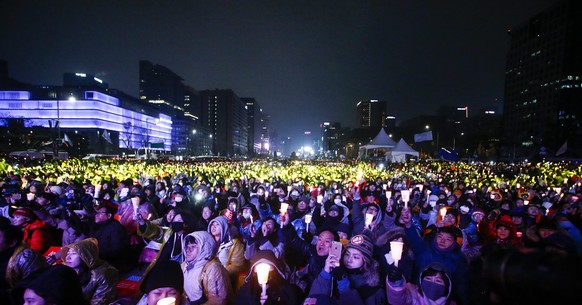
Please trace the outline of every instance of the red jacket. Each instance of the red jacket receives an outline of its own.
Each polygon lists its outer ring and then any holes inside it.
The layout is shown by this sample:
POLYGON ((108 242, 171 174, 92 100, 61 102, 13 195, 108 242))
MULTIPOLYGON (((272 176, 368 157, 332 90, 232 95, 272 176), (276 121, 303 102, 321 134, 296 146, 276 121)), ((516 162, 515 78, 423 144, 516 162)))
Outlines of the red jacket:
POLYGON ((53 236, 48 225, 44 221, 37 219, 28 224, 24 228, 24 234, 23 241, 29 245, 31 249, 38 252, 42 255, 54 244, 53 236))

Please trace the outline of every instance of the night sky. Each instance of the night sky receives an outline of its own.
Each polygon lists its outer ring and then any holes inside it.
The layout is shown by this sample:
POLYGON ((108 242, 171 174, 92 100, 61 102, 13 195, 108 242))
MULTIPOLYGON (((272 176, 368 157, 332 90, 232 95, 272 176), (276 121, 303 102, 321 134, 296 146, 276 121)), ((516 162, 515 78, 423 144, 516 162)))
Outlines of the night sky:
POLYGON ((138 61, 143 59, 168 67, 184 79, 184 83, 198 89, 232 89, 241 97, 253 97, 271 117, 271 125, 281 136, 300 137, 305 130, 315 131, 322 121, 340 121, 344 126, 356 127, 355 104, 360 99, 387 100, 390 114, 397 116, 397 123, 420 114, 432 114, 440 105, 469 106, 471 110, 484 106, 502 107, 505 58, 510 42, 507 29, 522 23, 557 1, 544 0, 446 1, 204 1, 107 1, 5 1, 0 1, 0 58, 8 61, 10 75, 17 80, 34 84, 61 85, 64 72, 83 72, 99 76, 115 88, 137 97, 139 82, 138 61))

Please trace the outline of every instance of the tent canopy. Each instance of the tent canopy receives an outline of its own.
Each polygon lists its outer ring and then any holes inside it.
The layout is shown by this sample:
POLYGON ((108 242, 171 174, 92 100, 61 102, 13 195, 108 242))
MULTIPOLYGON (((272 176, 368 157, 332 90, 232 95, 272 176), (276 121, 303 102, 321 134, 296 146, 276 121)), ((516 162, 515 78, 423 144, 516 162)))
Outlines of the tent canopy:
POLYGON ((410 155, 414 156, 419 157, 419 152, 413 149, 401 138, 392 151, 391 151, 389 156, 392 162, 402 162, 406 161, 406 155, 410 155))
POLYGON ((367 156, 368 150, 373 149, 390 149, 396 146, 396 142, 390 138, 382 127, 379 132, 375 138, 369 143, 365 145, 359 146, 359 153, 360 157, 363 156, 367 156))

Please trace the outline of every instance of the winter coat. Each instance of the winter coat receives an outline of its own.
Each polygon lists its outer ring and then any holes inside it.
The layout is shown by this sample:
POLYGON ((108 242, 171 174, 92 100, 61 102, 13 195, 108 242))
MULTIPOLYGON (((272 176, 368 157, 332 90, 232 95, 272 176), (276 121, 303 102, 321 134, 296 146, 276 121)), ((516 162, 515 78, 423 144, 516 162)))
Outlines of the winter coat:
POLYGON ((130 263, 128 260, 128 255, 130 244, 128 231, 116 220, 112 218, 103 222, 95 224, 90 233, 89 236, 97 239, 99 246, 99 257, 105 260, 121 272, 125 272, 130 267, 130 263))
POLYGON ((210 234, 210 228, 213 223, 218 223, 221 228, 222 235, 216 256, 227 270, 233 283, 237 279, 238 273, 242 271, 245 266, 245 256, 244 258, 245 247, 244 243, 237 239, 232 239, 230 236, 228 220, 223 216, 219 216, 209 222, 208 231, 210 234))
MULTIPOLYGON (((436 240, 423 240, 417 231, 414 227, 405 228, 406 239, 410 248, 413 251, 415 259, 415 266, 418 274, 419 270, 424 270, 432 263, 439 263, 445 267, 452 280, 453 292, 453 299, 457 300, 460 304, 468 304, 469 292, 468 282, 469 274, 469 265, 468 260, 465 255, 461 252, 461 247, 458 243, 454 242, 450 249, 444 250, 437 249, 436 240)), ((418 278, 416 275, 414 278, 418 278)))
MULTIPOLYGON (((353 235, 360 234, 364 231, 365 221, 365 215, 368 209, 369 204, 360 202, 362 200, 354 200, 352 210, 353 235)), ((374 240, 387 231, 383 224, 383 210, 378 206, 378 213, 376 217, 372 223, 372 227, 370 235, 374 240)))
MULTIPOLYGON (((233 293, 228 272, 216 257, 216 243, 212 235, 205 231, 196 231, 187 235, 194 237, 199 248, 199 252, 194 261, 190 262, 185 261, 181 264, 184 275, 184 289, 190 303, 213 305, 218 305, 231 304, 233 299, 233 293)), ((183 250, 186 246, 183 239, 182 244, 183 250)))
POLYGON ((53 230, 43 221, 39 219, 35 219, 24 227, 24 235, 23 240, 29 245, 32 250, 36 251, 41 254, 44 254, 51 246, 56 244, 54 240, 53 230))
POLYGON ((341 279, 336 281, 329 272, 328 274, 325 270, 322 270, 318 277, 314 281, 309 292, 309 296, 332 295, 333 293, 332 288, 337 286, 338 294, 335 304, 342 305, 355 305, 359 304, 372 305, 377 305, 386 304, 386 297, 383 290, 380 286, 376 287, 371 287, 367 284, 363 274, 349 274, 341 279))
POLYGON ((90 301, 90 305, 103 305, 108 304, 115 300, 117 291, 116 286, 119 279, 119 272, 107 262, 99 258, 99 247, 95 238, 89 238, 61 248, 61 258, 65 259, 68 251, 72 248, 76 250, 81 260, 87 267, 90 273, 90 278, 88 282, 82 284, 83 295, 86 300, 90 301))
MULTIPOLYGON (((452 285, 449 285, 446 297, 442 297, 434 301, 424 296, 421 292, 420 286, 409 283, 404 279, 394 282, 390 282, 387 276, 386 281, 386 293, 389 304, 394 305, 442 305, 449 304, 448 302, 451 295, 452 285)), ((428 268, 423 271, 419 277, 419 283, 423 277, 422 275, 428 268)), ((449 283, 451 282, 449 277, 449 283)))
MULTIPOLYGON (((36 251, 31 250, 27 243, 22 242, 16 246, 6 265, 6 269, 5 278, 10 287, 14 287, 19 281, 28 276, 32 272, 49 266, 44 257, 36 251)), ((0 264, 4 264, 4 262, 0 262, 0 264)), ((6 254, 10 254, 8 251, 6 254)))

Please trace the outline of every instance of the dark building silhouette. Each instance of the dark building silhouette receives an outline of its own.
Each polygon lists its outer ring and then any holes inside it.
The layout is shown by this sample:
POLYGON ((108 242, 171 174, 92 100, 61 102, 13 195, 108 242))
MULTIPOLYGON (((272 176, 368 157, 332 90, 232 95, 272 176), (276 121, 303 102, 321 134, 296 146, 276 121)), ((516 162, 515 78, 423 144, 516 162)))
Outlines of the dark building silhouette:
POLYGON ((201 114, 201 124, 210 130, 212 134, 213 147, 212 151, 215 155, 226 156, 236 156, 247 155, 248 151, 248 133, 247 129, 248 123, 248 115, 243 102, 232 90, 228 89, 221 90, 216 89, 214 90, 206 90, 200 91, 202 109, 201 114))
POLYGON ((241 100, 244 104, 248 115, 247 122, 247 128, 248 136, 247 143, 248 155, 252 156, 256 153, 261 151, 262 145, 261 133, 260 132, 261 128, 261 124, 262 110, 260 106, 254 98, 241 98, 241 100))
POLYGON ((388 104, 384 101, 374 100, 362 100, 357 103, 356 107, 357 111, 357 117, 358 127, 374 127, 381 128, 384 124, 385 119, 387 115, 386 110, 388 104))
POLYGON ((545 146, 551 153, 567 141, 569 154, 580 155, 582 104, 582 35, 582 2, 574 0, 559 3, 531 18, 525 23, 508 30, 511 42, 506 65, 505 92, 503 113, 504 119, 505 146, 514 148, 508 150, 523 156, 545 146))
POLYGON ((184 85, 181 77, 168 68, 160 65, 154 64, 146 60, 139 60, 139 98, 144 101, 159 108, 162 112, 172 115, 174 124, 172 131, 172 145, 171 149, 173 153, 183 155, 201 155, 205 154, 204 145, 201 141, 204 129, 199 126, 198 116, 201 111, 200 95, 198 91, 192 87, 184 85))

